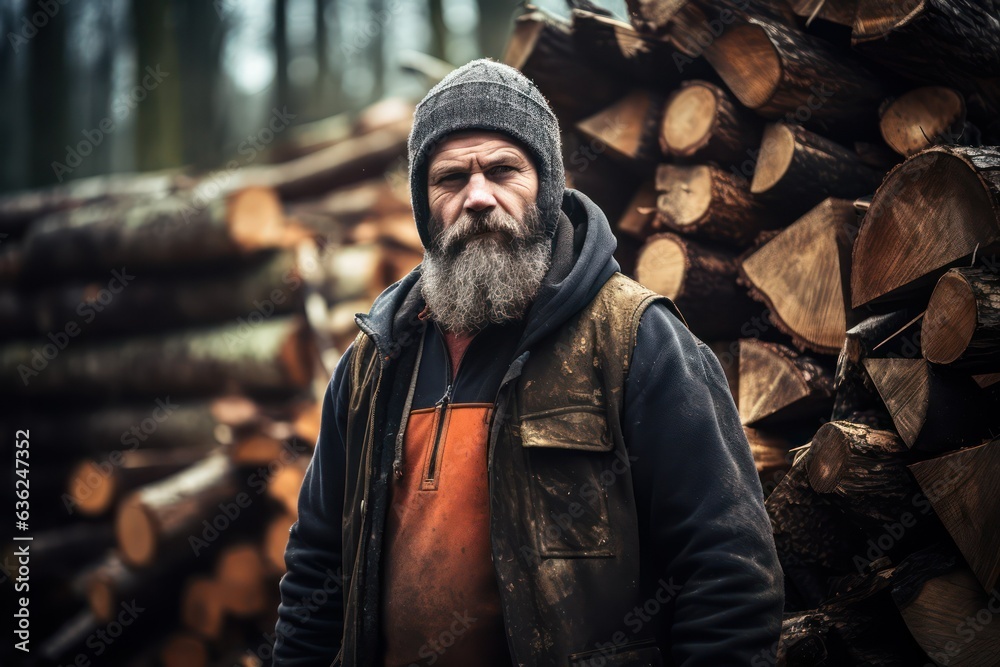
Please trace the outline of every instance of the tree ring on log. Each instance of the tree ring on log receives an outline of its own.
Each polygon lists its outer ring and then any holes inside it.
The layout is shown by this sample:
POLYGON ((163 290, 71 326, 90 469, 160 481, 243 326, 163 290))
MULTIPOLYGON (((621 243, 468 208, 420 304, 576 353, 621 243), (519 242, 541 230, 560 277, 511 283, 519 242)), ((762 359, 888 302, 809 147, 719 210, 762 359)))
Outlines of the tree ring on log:
POLYGON ((717 116, 719 102, 713 90, 706 85, 690 85, 678 91, 670 102, 663 117, 661 133, 667 147, 681 155, 690 155, 707 142, 718 120, 717 116))

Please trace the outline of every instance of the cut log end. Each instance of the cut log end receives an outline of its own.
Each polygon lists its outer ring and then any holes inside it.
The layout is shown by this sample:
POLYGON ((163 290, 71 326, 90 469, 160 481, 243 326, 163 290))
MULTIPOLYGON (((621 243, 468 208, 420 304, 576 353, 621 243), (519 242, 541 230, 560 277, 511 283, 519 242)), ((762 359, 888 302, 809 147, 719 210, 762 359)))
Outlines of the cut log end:
MULTIPOLYGON (((809 461, 808 474, 810 485, 816 491, 822 493, 831 493, 835 490, 840 479, 841 472, 850 452, 850 446, 848 440, 840 430, 834 428, 823 434, 824 439, 821 456, 814 455, 809 461)), ((824 431, 828 424, 821 427, 820 432, 824 431)), ((817 437, 821 436, 818 431, 817 437)))
POLYGON ((283 573, 286 569, 284 554, 289 538, 289 532, 296 519, 295 515, 287 514, 278 515, 269 525, 264 540, 264 553, 267 564, 273 571, 283 573))
POLYGON ((522 69, 533 51, 536 43, 544 27, 544 22, 537 20, 532 20, 522 17, 522 20, 515 21, 514 30, 508 42, 506 51, 503 57, 503 62, 517 69, 522 69))
POLYGON ((118 546, 121 551, 122 559, 132 566, 140 566, 147 565, 155 559, 157 544, 157 531, 154 518, 149 514, 138 496, 131 496, 122 502, 115 521, 115 528, 118 546))
POLYGON ((665 235, 650 240, 643 249, 638 259, 636 269, 637 280, 648 288, 671 299, 677 299, 683 285, 686 268, 686 257, 683 248, 677 239, 669 235, 665 235))
POLYGON ((832 378, 809 358, 777 344, 751 339, 744 339, 740 341, 739 382, 739 412, 744 426, 751 426, 766 421, 788 421, 827 413, 832 394, 832 378))
POLYGON ((680 227, 690 226, 702 219, 708 210, 712 200, 712 176, 709 167, 701 165, 693 167, 680 167, 672 165, 662 165, 657 172, 657 188, 662 191, 657 200, 657 206, 660 212, 668 216, 674 224, 680 227))
POLYGON ((858 5, 855 17, 852 36, 855 41, 864 41, 882 38, 912 20, 925 6, 927 0, 900 0, 893 2, 886 2, 882 0, 858 0, 858 5))
POLYGON ((769 124, 764 131, 758 161, 755 167, 753 178, 751 184, 751 193, 758 194, 767 192, 777 184, 786 174, 792 162, 796 147, 795 137, 792 131, 786 126, 782 124, 769 124))
POLYGON ((741 25, 729 29, 706 51, 706 56, 733 94, 746 106, 752 109, 760 108, 771 100, 782 77, 782 65, 780 56, 762 27, 755 25, 741 25))
POLYGON ((849 253, 846 229, 855 221, 853 206, 849 200, 829 198, 748 256, 742 261, 741 274, 750 286, 752 295, 769 306, 776 324, 793 338, 797 346, 828 354, 837 353, 842 346, 847 326, 847 314, 844 293, 844 261, 849 253))
POLYGON ((249 252, 259 249, 289 245, 288 228, 285 223, 280 201, 272 189, 264 187, 250 187, 231 194, 227 203, 227 222, 233 239, 240 247, 249 252))
POLYGON ((118 599, 114 591, 114 582, 105 576, 98 575, 91 578, 87 585, 86 596, 90 609, 101 622, 110 622, 117 610, 118 599))
POLYGON ((216 581, 210 578, 202 577, 190 579, 182 594, 181 617, 183 623, 186 628, 208 638, 218 637, 222 631, 224 616, 220 589, 216 581))
POLYGON ((892 101, 885 109, 880 120, 880 130, 887 144, 898 153, 904 156, 910 156, 934 143, 944 135, 956 130, 958 125, 964 122, 965 114, 965 104, 962 95, 954 89, 941 86, 928 86, 913 90, 892 101))
POLYGON ((927 284, 937 271, 1000 239, 1000 226, 996 198, 1000 198, 1000 190, 979 172, 993 171, 1000 162, 1000 155, 993 149, 973 149, 955 146, 937 146, 915 155, 891 171, 874 195, 854 244, 851 281, 852 307, 858 307, 874 301, 900 297, 927 284))
POLYGON ((68 492, 78 510, 83 514, 89 516, 96 516, 102 514, 110 508, 116 495, 116 477, 113 472, 109 474, 104 472, 95 461, 86 460, 74 467, 68 478, 68 492))
POLYGON ((949 272, 938 281, 928 306, 921 330, 921 344, 924 357, 932 363, 948 364, 956 360, 967 348, 975 332, 977 324, 977 314, 976 299, 971 287, 961 274, 949 272))
POLYGON ((303 320, 298 323, 290 332, 281 346, 279 355, 286 375, 292 385, 302 387, 306 386, 312 381, 314 364, 312 341, 308 328, 308 324, 303 320))
POLYGON ((716 116, 718 109, 718 100, 713 90, 706 85, 691 85, 677 92, 671 99, 664 115, 661 128, 661 137, 664 151, 683 156, 689 156, 706 143, 716 122, 716 116))

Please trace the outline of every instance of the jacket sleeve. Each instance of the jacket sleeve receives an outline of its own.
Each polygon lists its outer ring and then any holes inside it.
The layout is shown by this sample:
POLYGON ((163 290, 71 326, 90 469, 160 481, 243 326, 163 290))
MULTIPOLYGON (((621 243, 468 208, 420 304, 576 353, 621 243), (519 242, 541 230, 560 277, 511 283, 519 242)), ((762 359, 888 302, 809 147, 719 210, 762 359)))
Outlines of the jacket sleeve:
POLYGON ((694 336, 664 304, 654 304, 642 317, 625 392, 624 433, 630 453, 641 532, 649 541, 661 575, 678 588, 668 631, 673 664, 685 667, 770 664, 780 632, 783 603, 783 581, 761 487, 746 437, 719 361, 709 347, 694 336))
POLYGON ((280 602, 275 632, 274 667, 329 667, 339 650, 343 631, 342 515, 345 491, 345 436, 349 383, 346 372, 353 349, 352 345, 341 358, 333 374, 323 400, 320 432, 312 458, 305 474, 298 501, 298 519, 292 526, 285 554, 286 572, 280 582, 280 602))

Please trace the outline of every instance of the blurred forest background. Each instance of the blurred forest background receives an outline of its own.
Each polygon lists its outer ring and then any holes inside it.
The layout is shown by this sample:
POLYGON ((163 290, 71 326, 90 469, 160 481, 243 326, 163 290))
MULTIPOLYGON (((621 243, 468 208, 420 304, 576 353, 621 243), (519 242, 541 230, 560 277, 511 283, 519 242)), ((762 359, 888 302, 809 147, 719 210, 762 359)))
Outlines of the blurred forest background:
MULTIPOLYGON (((199 171, 213 168, 236 155, 243 141, 262 127, 275 110, 287 110, 293 126, 362 107, 387 96, 421 98, 427 87, 426 78, 405 65, 425 53, 457 66, 482 55, 500 59, 514 19, 522 10, 518 0, 0 0, 0 100, 0 142, 4 155, 0 176, 0 192, 30 188, 101 174, 186 167, 199 171)), ((542 0, 532 3, 561 15, 569 13, 563 0, 542 0)), ((624 19, 624 0, 606 0, 601 4, 624 19)))

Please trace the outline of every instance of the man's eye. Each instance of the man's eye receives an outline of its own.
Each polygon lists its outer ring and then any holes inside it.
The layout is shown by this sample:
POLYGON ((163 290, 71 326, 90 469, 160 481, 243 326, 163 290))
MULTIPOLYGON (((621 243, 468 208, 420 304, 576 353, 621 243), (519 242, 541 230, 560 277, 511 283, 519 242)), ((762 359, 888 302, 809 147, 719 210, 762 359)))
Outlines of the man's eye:
POLYGON ((515 170, 512 166, 508 165, 499 165, 491 168, 491 173, 498 175, 508 173, 515 170))

